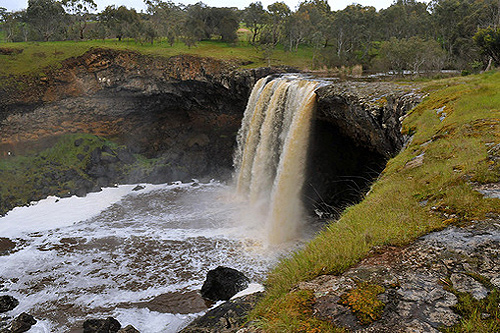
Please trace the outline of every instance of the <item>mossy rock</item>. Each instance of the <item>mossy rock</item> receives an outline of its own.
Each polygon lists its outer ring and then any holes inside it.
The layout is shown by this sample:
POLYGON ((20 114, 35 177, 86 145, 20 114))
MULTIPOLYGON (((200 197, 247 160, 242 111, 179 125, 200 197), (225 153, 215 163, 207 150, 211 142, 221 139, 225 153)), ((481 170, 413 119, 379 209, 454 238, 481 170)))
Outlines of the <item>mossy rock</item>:
POLYGON ((379 285, 360 282, 357 287, 348 291, 340 297, 339 304, 341 304, 349 307, 360 322, 363 325, 369 324, 381 318, 385 305, 377 296, 385 291, 385 288, 379 285))

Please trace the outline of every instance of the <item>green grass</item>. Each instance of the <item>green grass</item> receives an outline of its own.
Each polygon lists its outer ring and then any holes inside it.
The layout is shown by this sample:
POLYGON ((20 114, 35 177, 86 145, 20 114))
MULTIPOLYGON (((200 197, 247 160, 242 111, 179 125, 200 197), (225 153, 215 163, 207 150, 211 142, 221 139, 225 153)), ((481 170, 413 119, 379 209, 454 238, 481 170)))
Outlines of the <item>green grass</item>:
POLYGON ((481 194, 473 190, 473 182, 486 183, 500 181, 500 165, 488 156, 488 143, 500 144, 500 73, 490 74, 444 80, 429 83, 426 88, 430 94, 424 101, 411 112, 404 122, 402 130, 414 136, 408 148, 391 160, 382 174, 362 202, 347 209, 338 221, 334 221, 302 250, 285 259, 270 273, 266 283, 267 289, 266 297, 260 302, 251 314, 251 319, 259 321, 266 331, 275 332, 282 319, 283 298, 298 282, 310 280, 321 274, 339 274, 368 255, 369 250, 377 246, 394 245, 398 246, 407 244, 426 233, 444 228, 451 223, 465 223, 474 219, 484 219, 487 213, 500 214, 500 200, 484 198, 481 194), (408 167, 407 162, 424 153, 423 163, 414 167, 408 167), (441 122, 436 110, 444 106, 447 116, 441 122))
MULTIPOLYGON (((267 66, 267 62, 260 51, 246 42, 240 42, 236 44, 231 44, 218 41, 201 41, 194 47, 189 48, 182 43, 178 42, 171 46, 165 41, 156 42, 152 45, 148 43, 141 44, 131 40, 118 41, 114 40, 91 40, 89 41, 76 41, 0 43, 0 47, 19 48, 23 49, 23 53, 16 55, 0 55, 0 76, 27 74, 42 74, 43 68, 50 67, 57 67, 62 60, 72 57, 81 55, 93 47, 102 47, 123 50, 133 50, 144 54, 167 57, 182 54, 190 54, 228 60, 236 60, 247 64, 242 67, 249 68, 267 66)), ((279 45, 271 58, 271 65, 287 65, 302 68, 310 67, 312 63, 312 48, 302 47, 296 52, 286 52, 279 45)))
POLYGON ((458 301, 456 306, 454 306, 454 311, 458 313, 462 318, 458 323, 448 328, 443 328, 444 333, 461 333, 465 332, 469 333, 483 333, 500 332, 500 290, 494 287, 487 297, 481 300, 476 299, 467 293, 457 291, 451 288, 446 288, 457 296, 458 301))

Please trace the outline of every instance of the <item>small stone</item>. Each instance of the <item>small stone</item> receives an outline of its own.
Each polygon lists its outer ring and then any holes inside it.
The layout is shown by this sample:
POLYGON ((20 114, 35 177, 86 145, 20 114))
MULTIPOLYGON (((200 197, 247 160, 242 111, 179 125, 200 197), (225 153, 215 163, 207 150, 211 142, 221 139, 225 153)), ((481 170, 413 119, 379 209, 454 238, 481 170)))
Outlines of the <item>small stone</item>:
POLYGON ((500 288, 500 277, 495 277, 497 278, 493 278, 489 281, 497 288, 500 288))
POLYGON ((75 147, 79 147, 83 142, 84 141, 83 138, 80 138, 74 141, 74 143, 75 147))
POLYGON ((19 301, 13 297, 8 295, 3 295, 5 296, 0 296, 0 313, 6 312, 12 310, 19 305, 19 301))
POLYGON ((483 320, 490 318, 492 316, 488 313, 481 313, 480 318, 483 320))
POLYGON ((139 191, 144 189, 146 187, 139 185, 135 186, 132 190, 133 191, 139 191))
POLYGON ((121 329, 121 324, 117 320, 112 317, 108 317, 107 319, 90 319, 85 321, 83 325, 83 333, 116 333, 121 329))
POLYGON ((10 331, 13 333, 19 333, 28 331, 37 321, 34 318, 34 317, 28 314, 23 312, 19 316, 15 318, 11 325, 10 331))

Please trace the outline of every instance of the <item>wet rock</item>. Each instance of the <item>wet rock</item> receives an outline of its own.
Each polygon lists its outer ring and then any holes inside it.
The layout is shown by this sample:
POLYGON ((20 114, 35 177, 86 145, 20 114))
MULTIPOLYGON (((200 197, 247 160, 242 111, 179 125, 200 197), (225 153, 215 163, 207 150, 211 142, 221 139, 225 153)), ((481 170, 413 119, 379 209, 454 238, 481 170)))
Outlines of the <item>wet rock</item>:
POLYGON ((136 158, 126 149, 121 149, 117 151, 117 158, 122 162, 126 164, 131 164, 135 162, 136 160, 136 158))
POLYGON ((236 332, 246 323, 246 316, 251 309, 252 309, 263 294, 264 293, 255 293, 234 300, 228 301, 209 311, 203 316, 196 319, 189 325, 180 332, 185 333, 197 333, 201 332, 210 333, 223 333, 236 332))
POLYGON ((131 325, 128 325, 124 328, 120 329, 117 333, 141 333, 131 325))
POLYGON ((452 274, 450 278, 454 288, 460 292, 464 292, 469 293, 475 298, 479 300, 484 299, 488 294, 488 289, 480 283, 471 277, 464 274, 452 274))
POLYGON ((34 318, 34 317, 28 314, 23 312, 19 316, 15 318, 11 324, 10 328, 10 332, 13 333, 19 333, 29 331, 31 328, 31 326, 35 325, 37 321, 34 318))
POLYGON ((0 237, 0 255, 4 255, 9 254, 10 251, 15 248, 16 244, 11 240, 8 238, 0 237))
POLYGON ((146 302, 133 304, 138 307, 145 307, 152 311, 163 313, 181 313, 179 314, 198 313, 207 310, 208 306, 207 302, 202 298, 198 292, 195 291, 185 292, 186 293, 176 292, 169 293, 157 296, 153 300, 146 302))
POLYGON ((132 190, 133 191, 139 191, 144 189, 146 187, 139 185, 135 186, 132 190))
POLYGON ((119 331, 121 327, 121 325, 117 320, 112 317, 108 317, 107 319, 90 319, 85 321, 83 325, 83 333, 115 333, 119 331))
POLYGON ((203 298, 213 301, 224 300, 228 300, 237 293, 247 288, 250 281, 243 273, 231 268, 220 266, 215 269, 209 271, 205 281, 201 289, 201 294, 203 298))
POLYGON ((13 297, 9 295, 3 295, 5 296, 0 296, 0 313, 6 312, 12 310, 19 305, 19 301, 13 297))

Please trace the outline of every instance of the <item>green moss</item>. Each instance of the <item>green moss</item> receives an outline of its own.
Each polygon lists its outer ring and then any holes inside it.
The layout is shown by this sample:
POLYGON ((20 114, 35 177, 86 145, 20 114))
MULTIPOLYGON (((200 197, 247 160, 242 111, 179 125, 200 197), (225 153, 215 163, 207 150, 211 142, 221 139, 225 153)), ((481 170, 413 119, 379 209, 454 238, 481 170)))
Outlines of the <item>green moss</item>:
MULTIPOLYGON (((494 288, 485 299, 479 300, 475 299, 471 294, 459 292, 449 287, 447 289, 455 294, 458 300, 457 305, 453 307, 453 310, 461 316, 460 321, 455 325, 451 327, 441 329, 441 331, 448 333, 470 332, 473 333, 489 333, 500 332, 500 291, 498 288, 494 288)), ((480 277, 478 280, 484 281, 485 280, 489 282, 486 278, 480 277)))
POLYGON ((379 319, 382 315, 385 305, 377 296, 385 291, 385 288, 379 285, 360 282, 357 287, 348 291, 340 297, 339 304, 347 306, 352 310, 354 314, 362 324, 369 324, 379 319))

